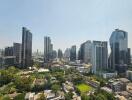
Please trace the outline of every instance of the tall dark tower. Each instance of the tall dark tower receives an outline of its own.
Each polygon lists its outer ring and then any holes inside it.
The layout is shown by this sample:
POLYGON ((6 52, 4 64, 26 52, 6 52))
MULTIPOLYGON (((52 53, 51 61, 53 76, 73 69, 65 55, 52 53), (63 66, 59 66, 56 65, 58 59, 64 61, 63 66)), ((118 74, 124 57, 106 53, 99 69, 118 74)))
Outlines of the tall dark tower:
POLYGON ((71 47, 70 54, 70 60, 72 61, 76 61, 76 45, 74 45, 71 47))
POLYGON ((125 72, 127 64, 128 64, 128 56, 127 58, 128 50, 128 33, 122 30, 117 29, 113 32, 112 33, 112 34, 110 38, 110 42, 111 52, 109 60, 109 65, 110 69, 116 70, 120 73, 125 72))
POLYGON ((51 58, 52 54, 51 56, 53 49, 53 44, 51 44, 51 40, 50 37, 45 36, 44 39, 44 62, 46 63, 50 61, 52 57, 51 58))
POLYGON ((22 58, 21 61, 22 59, 22 68, 26 68, 31 66, 32 64, 32 34, 27 28, 23 27, 22 30, 22 56, 21 54, 22 58))

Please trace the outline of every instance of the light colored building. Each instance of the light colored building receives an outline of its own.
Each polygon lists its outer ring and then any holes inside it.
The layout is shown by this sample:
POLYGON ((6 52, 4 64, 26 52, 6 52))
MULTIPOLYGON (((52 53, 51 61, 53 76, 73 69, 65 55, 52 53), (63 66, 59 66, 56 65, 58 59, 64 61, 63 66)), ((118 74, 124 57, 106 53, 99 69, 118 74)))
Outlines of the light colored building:
POLYGON ((66 61, 70 61, 70 48, 67 48, 64 53, 64 58, 66 61))
POLYGON ((49 69, 40 68, 38 71, 39 72, 49 72, 49 69))
POLYGON ((15 62, 18 66, 19 65, 21 64, 21 49, 22 45, 19 43, 13 43, 13 56, 15 56, 16 57, 15 62))
POLYGON ((109 93, 112 93, 112 89, 111 89, 107 87, 101 87, 101 90, 103 90, 109 93))
POLYGON ((77 67, 77 70, 81 73, 89 73, 91 70, 91 66, 86 67, 82 66, 83 67, 77 67))
POLYGON ((103 73, 103 78, 107 79, 108 78, 113 78, 117 77, 117 72, 113 72, 115 73, 103 73))
POLYGON ((26 93, 25 98, 25 100, 34 100, 35 93, 28 92, 30 93, 26 93))
POLYGON ((131 80, 129 80, 126 78, 119 78, 120 83, 121 81, 122 86, 122 90, 125 91, 126 91, 126 87, 130 81, 131 80))
POLYGON ((74 86, 73 83, 72 83, 68 81, 67 81, 61 85, 63 85, 63 90, 67 93, 72 90, 73 91, 74 90, 74 86))
POLYGON ((92 46, 92 72, 96 74, 102 74, 102 71, 106 70, 108 66, 108 55, 107 42, 97 41, 93 41, 92 46))
POLYGON ((92 45, 91 41, 86 41, 84 44, 84 63, 90 63, 91 65, 92 61, 92 45))
POLYGON ((132 96, 132 83, 129 83, 126 88, 129 93, 131 93, 132 96))
POLYGON ((55 93, 52 92, 52 90, 44 90, 44 94, 48 100, 51 100, 51 98, 55 98, 55 93))
POLYGON ((132 71, 128 70, 126 73, 126 77, 130 80, 132 81, 132 71))
POLYGON ((128 100, 123 96, 117 95, 114 97, 118 100, 128 100))

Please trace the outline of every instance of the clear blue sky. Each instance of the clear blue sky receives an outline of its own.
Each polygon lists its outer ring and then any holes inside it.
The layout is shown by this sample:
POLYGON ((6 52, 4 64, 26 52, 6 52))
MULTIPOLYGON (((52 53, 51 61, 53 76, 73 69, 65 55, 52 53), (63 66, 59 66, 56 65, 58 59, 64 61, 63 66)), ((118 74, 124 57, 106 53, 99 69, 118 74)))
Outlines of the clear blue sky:
POLYGON ((21 42, 22 33, 21 32, 23 26, 27 27, 33 34, 33 50, 39 49, 39 50, 43 51, 43 37, 48 35, 49 36, 50 36, 55 49, 61 48, 63 50, 68 47, 75 44, 78 46, 83 42, 87 40, 97 40, 108 41, 111 34, 114 29, 117 28, 127 31, 129 35, 129 47, 131 47, 132 49, 132 39, 131 41, 132 33, 132 0, 0 0, 0 48, 4 48, 6 46, 10 46, 15 42, 21 42))

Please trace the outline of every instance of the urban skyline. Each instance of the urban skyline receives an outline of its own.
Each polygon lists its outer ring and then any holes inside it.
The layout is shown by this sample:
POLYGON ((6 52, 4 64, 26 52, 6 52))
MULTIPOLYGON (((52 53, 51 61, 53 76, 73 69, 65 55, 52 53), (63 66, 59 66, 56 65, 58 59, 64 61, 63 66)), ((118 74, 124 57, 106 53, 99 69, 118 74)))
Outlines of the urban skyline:
POLYGON ((0 2, 0 10, 1 14, 0 19, 0 85, 0 100, 132 100, 132 56, 131 52, 132 48, 131 40, 132 34, 132 0, 36 0, 12 0, 14 1, 8 0, 1 1, 0 2))
POLYGON ((0 36, 1 43, 0 48, 3 48, 7 46, 11 46, 13 42, 17 42, 20 43, 21 41, 21 27, 25 26, 26 27, 32 30, 33 36, 33 51, 37 51, 38 48, 40 50, 39 51, 43 52, 43 36, 47 36, 51 37, 52 41, 54 44, 54 49, 56 50, 60 48, 64 51, 67 47, 71 47, 71 45, 77 45, 77 48, 79 48, 79 45, 85 41, 90 40, 109 41, 110 36, 114 29, 118 28, 127 31, 129 35, 128 40, 129 40, 128 45, 129 43, 128 47, 132 48, 131 41, 130 37, 132 37, 132 32, 131 27, 132 25, 131 20, 132 14, 130 13, 132 9, 131 7, 132 1, 130 0, 125 1, 123 0, 114 0, 102 1, 104 0, 89 1, 83 0, 85 1, 78 1, 80 0, 74 1, 64 0, 63 2, 59 0, 55 2, 53 1, 39 0, 41 1, 20 1, 18 2, 15 0, 15 2, 8 1, 4 0, 6 1, 1 2, 0 6, 2 11, 0 18, 1 22, 0 27, 1 38, 0 36), (32 7, 26 6, 30 4, 30 5, 32 7), (37 12, 35 15, 34 11, 37 12), (10 11, 9 13, 9 9, 11 9, 10 11), (75 37, 74 39, 72 38, 75 37))

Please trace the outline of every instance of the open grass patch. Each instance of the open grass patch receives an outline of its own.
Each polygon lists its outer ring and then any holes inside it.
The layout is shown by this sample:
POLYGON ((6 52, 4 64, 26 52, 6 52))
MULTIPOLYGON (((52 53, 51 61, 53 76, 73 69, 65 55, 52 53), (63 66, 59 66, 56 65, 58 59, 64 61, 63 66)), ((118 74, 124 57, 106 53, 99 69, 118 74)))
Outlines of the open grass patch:
POLYGON ((80 84, 76 86, 80 91, 81 93, 85 93, 90 91, 94 89, 90 86, 86 84, 80 84))

